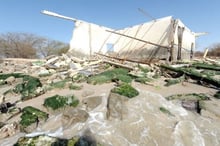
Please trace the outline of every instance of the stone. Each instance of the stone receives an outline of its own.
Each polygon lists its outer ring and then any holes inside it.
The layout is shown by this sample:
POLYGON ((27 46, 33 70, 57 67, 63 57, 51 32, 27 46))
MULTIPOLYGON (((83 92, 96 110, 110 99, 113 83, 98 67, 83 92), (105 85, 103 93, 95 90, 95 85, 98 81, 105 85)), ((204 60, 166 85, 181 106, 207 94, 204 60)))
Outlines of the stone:
POLYGON ((123 119, 123 115, 126 114, 128 109, 127 108, 125 104, 125 101, 129 100, 128 99, 127 97, 119 95, 120 94, 113 93, 111 92, 108 98, 107 107, 107 119, 117 119, 121 120, 123 119))
POLYGON ((197 100, 182 100, 181 103, 182 107, 183 107, 188 110, 198 112, 196 113, 200 113, 200 109, 201 110, 199 106, 199 101, 197 100))
POLYGON ((4 125, 0 130, 0 139, 6 138, 14 135, 19 131, 19 127, 18 123, 14 122, 14 123, 4 125))
POLYGON ((68 127, 75 124, 80 122, 84 122, 88 119, 89 115, 86 111, 80 109, 74 108, 75 109, 71 108, 69 109, 64 111, 61 119, 62 121, 62 123, 64 127, 68 127))
POLYGON ((15 79, 15 77, 13 76, 8 77, 6 80, 5 78, 5 83, 11 85, 14 83, 15 79))
POLYGON ((216 117, 220 118, 220 101, 217 99, 213 99, 211 100, 203 101, 202 106, 201 104, 201 108, 209 112, 210 113, 214 114, 216 117))
POLYGON ((89 97, 85 99, 84 98, 82 102, 86 107, 86 109, 90 111, 91 110, 92 110, 102 103, 102 97, 100 96, 95 96, 93 97, 89 97))

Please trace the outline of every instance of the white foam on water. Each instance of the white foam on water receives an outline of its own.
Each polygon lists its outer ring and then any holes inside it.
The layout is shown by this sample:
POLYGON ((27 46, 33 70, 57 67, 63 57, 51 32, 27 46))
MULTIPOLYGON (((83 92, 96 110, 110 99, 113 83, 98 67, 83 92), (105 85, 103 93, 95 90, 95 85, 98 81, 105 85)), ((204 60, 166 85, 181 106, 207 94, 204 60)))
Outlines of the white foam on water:
POLYGON ((201 135, 200 131, 192 121, 179 121, 176 126, 173 133, 175 142, 174 145, 175 146, 183 146, 187 145, 194 146, 205 146, 205 143, 202 134, 201 135))

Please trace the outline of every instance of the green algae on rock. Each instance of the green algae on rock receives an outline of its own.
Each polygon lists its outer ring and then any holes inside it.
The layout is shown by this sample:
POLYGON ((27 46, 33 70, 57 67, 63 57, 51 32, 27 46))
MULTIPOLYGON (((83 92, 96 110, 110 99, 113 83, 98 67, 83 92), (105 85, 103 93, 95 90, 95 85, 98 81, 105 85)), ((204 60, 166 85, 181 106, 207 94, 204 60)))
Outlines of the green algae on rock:
POLYGON ((45 121, 46 121, 48 117, 48 114, 42 111, 40 111, 40 110, 30 106, 28 106, 22 109, 22 111, 21 119, 20 123, 23 128, 25 128, 29 126, 34 123, 38 124, 36 123, 42 120, 45 121))
POLYGON ((135 96, 139 95, 139 92, 134 88, 130 85, 126 83, 124 83, 120 85, 119 86, 112 89, 111 92, 120 94, 121 95, 125 96, 129 98, 135 97, 135 96))
POLYGON ((54 95, 54 96, 46 98, 43 105, 46 107, 52 108, 54 110, 61 108, 65 106, 69 106, 67 105, 74 107, 75 107, 79 104, 79 100, 74 97, 76 96, 66 96, 54 95))

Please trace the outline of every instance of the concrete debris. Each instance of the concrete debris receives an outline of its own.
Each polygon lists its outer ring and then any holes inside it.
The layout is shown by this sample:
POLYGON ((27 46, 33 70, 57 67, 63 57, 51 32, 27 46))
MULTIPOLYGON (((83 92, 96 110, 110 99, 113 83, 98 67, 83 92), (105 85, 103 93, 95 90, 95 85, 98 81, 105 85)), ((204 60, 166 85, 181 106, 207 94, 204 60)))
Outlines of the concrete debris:
POLYGON ((18 123, 14 122, 14 123, 4 125, 0 130, 0 139, 6 138, 14 135, 19 131, 19 128, 18 123))
POLYGON ((5 80, 6 85, 7 84, 12 85, 12 84, 15 80, 15 77, 13 76, 11 76, 9 77, 5 80))

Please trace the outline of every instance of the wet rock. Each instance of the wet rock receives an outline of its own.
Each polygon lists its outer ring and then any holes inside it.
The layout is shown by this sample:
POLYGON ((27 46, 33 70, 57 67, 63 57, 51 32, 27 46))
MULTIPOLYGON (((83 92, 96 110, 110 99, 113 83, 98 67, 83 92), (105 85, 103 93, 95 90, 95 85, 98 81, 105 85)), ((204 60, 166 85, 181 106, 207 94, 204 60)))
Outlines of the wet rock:
POLYGON ((62 116, 62 123, 64 127, 68 127, 75 124, 79 122, 84 122, 88 119, 89 115, 86 111, 78 109, 74 109, 70 108, 69 110, 65 110, 62 116))
POLYGON ((19 138, 16 144, 14 145, 19 146, 29 145, 38 146, 44 146, 42 145, 46 146, 50 146, 54 143, 56 142, 57 138, 49 137, 50 136, 40 135, 42 136, 30 137, 23 137, 19 138))
POLYGON ((94 139, 90 136, 84 135, 86 136, 81 136, 75 144, 74 146, 96 146, 97 144, 95 139, 94 139))
POLYGON ((199 106, 199 101, 197 100, 182 100, 181 103, 182 107, 183 107, 188 110, 198 112, 196 113, 200 113, 201 108, 199 106))
POLYGON ((19 128, 18 123, 14 122, 14 123, 4 125, 0 130, 0 139, 6 138, 14 135, 19 131, 19 128))
POLYGON ((0 104, 0 112, 3 113, 7 113, 9 109, 9 108, 14 106, 16 105, 9 102, 5 103, 0 104))
POLYGON ((99 105, 100 105, 102 101, 102 97, 100 96, 93 96, 95 97, 90 97, 85 99, 84 98, 82 102, 85 106, 86 104, 86 109, 89 110, 89 111, 94 109, 95 108, 99 105))
POLYGON ((79 138, 76 142, 74 146, 96 146, 99 145, 97 146, 101 145, 97 143, 95 138, 93 134, 90 130, 91 129, 86 129, 83 133, 83 135, 79 137, 79 138))
POLYGON ((85 136, 78 137, 78 136, 73 137, 70 139, 65 139, 52 137, 45 135, 38 135, 40 136, 30 137, 23 137, 19 138, 16 144, 14 145, 19 146, 29 145, 38 146, 102 146, 98 143, 93 139, 91 137, 85 136))
POLYGON ((118 119, 122 120, 123 119, 123 115, 126 114, 127 110, 127 107, 125 105, 125 101, 126 101, 129 99, 125 97, 115 93, 110 93, 109 98, 108 96, 107 111, 107 118, 110 119, 118 119))
POLYGON ((49 114, 42 111, 36 108, 30 106, 26 106, 26 107, 22 109, 21 121, 19 122, 21 126, 21 130, 28 133, 33 132, 38 126, 39 125, 43 125, 45 123, 49 116, 49 114))

